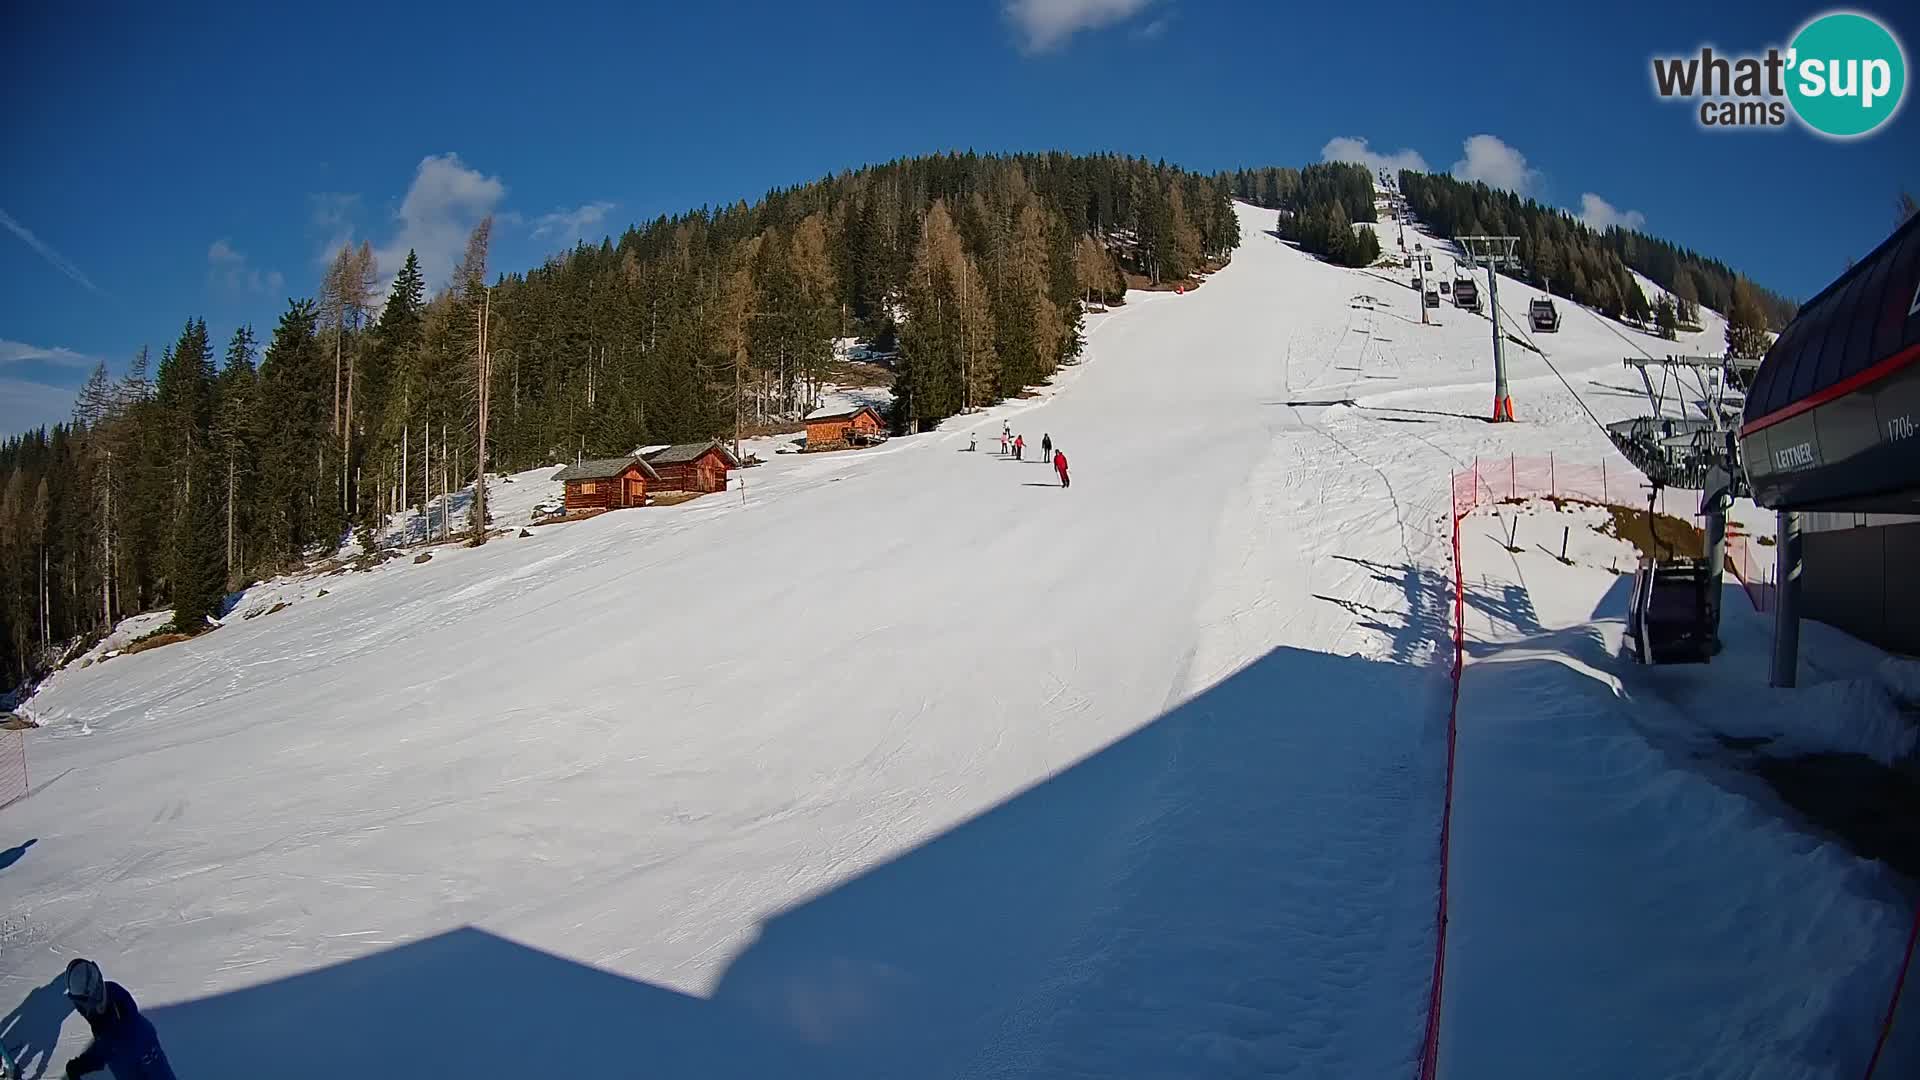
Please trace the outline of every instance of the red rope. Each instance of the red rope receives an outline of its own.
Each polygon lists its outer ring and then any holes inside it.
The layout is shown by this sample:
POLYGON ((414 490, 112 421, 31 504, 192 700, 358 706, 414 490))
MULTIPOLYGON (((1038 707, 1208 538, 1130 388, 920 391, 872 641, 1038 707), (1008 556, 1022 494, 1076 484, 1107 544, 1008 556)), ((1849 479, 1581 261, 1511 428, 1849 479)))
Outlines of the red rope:
POLYGON ((1443 810, 1439 846, 1440 873, 1436 921, 1436 945, 1428 1011, 1419 1074, 1420 1080, 1436 1079, 1448 922, 1448 888, 1450 861, 1450 834, 1458 711, 1464 648, 1464 584, 1459 533, 1460 518, 1478 502, 1479 480, 1476 467, 1473 476, 1473 492, 1464 511, 1457 502, 1457 484, 1452 524, 1452 545, 1455 587, 1452 634, 1454 654, 1451 669, 1451 699, 1446 733, 1447 747, 1443 810))
MULTIPOLYGON (((1454 654, 1451 670, 1451 699, 1447 729, 1447 754, 1439 848, 1440 863, 1439 892, 1436 915, 1436 947, 1427 1018, 1420 1059, 1419 1080, 1437 1080, 1439 1040, 1448 921, 1448 887, 1450 863, 1450 835, 1458 709, 1464 650, 1464 580, 1459 531, 1460 520, 1479 505, 1480 481, 1477 459, 1471 473, 1472 491, 1463 507, 1459 498, 1459 485, 1456 475, 1452 495, 1452 550, 1454 567, 1453 638, 1454 654)), ((1889 1037, 1902 993, 1920 942, 1920 908, 1916 908, 1915 915, 1899 970, 1863 1080, 1873 1079, 1889 1037)), ((1735 573, 1757 610, 1762 608, 1752 582, 1748 582, 1736 566, 1735 573)))
POLYGON ((1873 1077, 1890 1033, 1905 982, 1914 957, 1916 942, 1920 942, 1920 908, 1916 908, 1914 923, 1907 942, 1905 954, 1879 1033, 1874 1050, 1864 1074, 1865 1080, 1869 1080, 1873 1077))

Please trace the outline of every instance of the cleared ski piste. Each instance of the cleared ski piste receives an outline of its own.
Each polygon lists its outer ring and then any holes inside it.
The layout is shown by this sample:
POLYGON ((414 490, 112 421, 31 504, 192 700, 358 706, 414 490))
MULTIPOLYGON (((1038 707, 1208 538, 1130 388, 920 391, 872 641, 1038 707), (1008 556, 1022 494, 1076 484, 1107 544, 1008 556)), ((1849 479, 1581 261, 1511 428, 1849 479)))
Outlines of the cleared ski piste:
MULTIPOLYGON (((1489 426, 1488 321, 1447 307, 1425 328, 1405 271, 1352 271, 1320 264, 1269 236, 1273 214, 1242 207, 1244 243, 1231 265, 1189 295, 1147 294, 1088 322, 1088 357, 1045 392, 870 451, 768 458, 738 490, 669 508, 621 512, 356 574, 270 583, 209 637, 60 674, 28 706, 48 727, 31 738, 35 794, 0 813, 0 844, 39 841, 0 877, 9 918, 0 1003, 23 1002, 8 1043, 60 1041, 53 1068, 85 1040, 51 981, 71 954, 94 956, 151 1011, 183 1077, 447 1076, 481 1070, 604 1076, 1410 1075, 1420 1046, 1431 962, 1446 709, 1449 470, 1512 451, 1593 462, 1612 450, 1537 356, 1510 349, 1519 425, 1489 426), (1073 463, 1070 492, 1041 461, 1010 462, 989 451, 1004 418, 1032 444, 1049 432, 1073 463), (238 617, 269 592, 292 600, 277 614, 238 617)), ((1562 301, 1563 332, 1539 340, 1604 420, 1638 413, 1621 355, 1716 349, 1717 316, 1690 348, 1637 335, 1562 301)), ((1450 988, 1443 1051, 1493 1055, 1515 1032, 1450 988)), ((502 517, 536 501, 545 471, 517 477, 502 517)), ((1700 1046, 1736 1076, 1752 1044, 1700 1046)), ((1559 703, 1501 699, 1483 706, 1529 716, 1559 703)), ((1522 314, 1532 290, 1503 281, 1503 307, 1522 314)), ((1608 927, 1629 916, 1593 898, 1587 918, 1608 927)), ((1676 811, 1648 844, 1700 825, 1676 811)), ((1835 983, 1854 972, 1816 964, 1805 977, 1835 983)), ((1773 998, 1727 1015, 1772 1017, 1773 998)), ((1596 1017, 1593 1040, 1623 1037, 1596 1017)))
MULTIPOLYGON (((1802 689, 1785 693, 1766 688, 1771 625, 1735 586, 1726 589, 1722 625, 1727 651, 1711 665, 1646 669, 1620 657, 1629 579, 1609 572, 1609 564, 1631 565, 1633 549, 1589 528, 1598 512, 1534 502, 1479 510, 1462 521, 1467 657, 1462 679, 1452 840, 1451 914, 1440 1064, 1446 1076, 1861 1077, 1888 1002, 1913 916, 1913 883, 1850 850, 1784 804, 1752 767, 1751 757, 1823 751, 1863 754, 1886 763, 1914 752, 1916 728, 1894 703, 1896 693, 1916 702, 1918 664, 1894 659, 1815 622, 1804 627, 1802 689), (1572 568, 1554 559, 1567 527, 1572 568)), ((1920 1070, 1920 1030, 1908 1005, 1875 1075, 1904 1078, 1920 1070)))

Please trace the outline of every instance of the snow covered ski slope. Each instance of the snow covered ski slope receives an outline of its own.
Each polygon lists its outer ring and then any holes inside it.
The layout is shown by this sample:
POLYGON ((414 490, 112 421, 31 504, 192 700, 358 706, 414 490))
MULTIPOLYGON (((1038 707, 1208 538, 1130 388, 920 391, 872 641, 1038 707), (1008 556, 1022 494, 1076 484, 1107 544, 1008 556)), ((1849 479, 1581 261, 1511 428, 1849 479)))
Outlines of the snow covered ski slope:
MULTIPOLYGON (((1629 580, 1607 569, 1636 557, 1630 545, 1592 531, 1606 516, 1590 506, 1558 510, 1544 501, 1478 511, 1462 522, 1467 637, 1453 817, 1447 995, 1440 1049, 1442 1076, 1642 1076, 1862 1078, 1897 975, 1913 912, 1912 883, 1881 861, 1860 857, 1846 842, 1787 806, 1763 776, 1801 753, 1860 753, 1885 763, 1914 752, 1916 730, 1895 699, 1920 704, 1919 664, 1893 659, 1822 624, 1808 622, 1802 652, 1810 683, 1791 693, 1766 688, 1770 621, 1729 588, 1721 627, 1726 649, 1712 664, 1645 668, 1620 658, 1629 580), (1564 535, 1571 535, 1570 567, 1555 559, 1564 535)), ((1910 1005, 1895 1025, 1875 1077, 1908 1077, 1920 1070, 1920 1037, 1910 1005)), ((1875 812, 1856 794, 1843 812, 1870 823, 1875 812)), ((1874 781, 1872 767, 1846 774, 1861 792, 1874 781)))
MULTIPOLYGON (((770 458, 736 490, 678 506, 617 513, 285 589, 293 605, 188 642, 60 674, 32 702, 35 794, 0 813, 0 844, 38 841, 0 876, 9 915, 0 991, 23 1004, 24 1036, 72 1053, 85 1034, 44 1006, 67 955, 94 956, 150 1010, 183 1077, 333 1077, 336 1063, 298 1048, 348 1038, 368 1076, 458 1075, 514 1062, 534 1072, 595 1076, 1393 1076, 1411 1072, 1426 1017, 1446 696, 1448 470, 1479 455, 1612 452, 1554 374, 1515 349, 1516 426, 1489 426, 1488 321, 1450 308, 1424 328, 1405 271, 1349 271, 1317 262, 1271 236, 1273 213, 1241 207, 1245 242, 1230 266, 1187 295, 1147 294, 1089 322, 1089 356, 1046 393, 869 451, 770 458), (1004 419, 1033 445, 1048 433, 1072 461, 1076 484, 1062 491, 1047 465, 989 453, 1004 419)), ((1563 304, 1565 329, 1545 347, 1604 420, 1635 413, 1618 360, 1633 348, 1672 349, 1563 304)), ((1519 313, 1531 292, 1511 283, 1501 299, 1519 313)))

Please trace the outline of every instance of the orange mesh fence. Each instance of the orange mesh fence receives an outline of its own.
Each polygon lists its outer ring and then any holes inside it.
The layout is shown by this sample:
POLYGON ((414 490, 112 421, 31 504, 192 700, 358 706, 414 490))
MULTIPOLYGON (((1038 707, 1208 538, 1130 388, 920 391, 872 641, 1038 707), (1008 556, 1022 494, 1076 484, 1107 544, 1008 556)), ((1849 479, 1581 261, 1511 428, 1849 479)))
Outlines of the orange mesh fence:
MULTIPOLYGON (((1572 463, 1552 456, 1477 459, 1471 467, 1452 476, 1453 512, 1456 521, 1478 507, 1508 500, 1535 498, 1563 499, 1644 509, 1649 488, 1637 471, 1620 465, 1572 463)), ((1757 612, 1772 610, 1771 549, 1742 534, 1727 537, 1727 568, 1736 576, 1757 612)), ((1685 493, 1669 497, 1666 488, 1656 494, 1654 509, 1661 514, 1698 518, 1697 507, 1685 493)))
POLYGON ((24 734, 16 730, 0 730, 0 806, 4 806, 25 795, 29 791, 24 734))

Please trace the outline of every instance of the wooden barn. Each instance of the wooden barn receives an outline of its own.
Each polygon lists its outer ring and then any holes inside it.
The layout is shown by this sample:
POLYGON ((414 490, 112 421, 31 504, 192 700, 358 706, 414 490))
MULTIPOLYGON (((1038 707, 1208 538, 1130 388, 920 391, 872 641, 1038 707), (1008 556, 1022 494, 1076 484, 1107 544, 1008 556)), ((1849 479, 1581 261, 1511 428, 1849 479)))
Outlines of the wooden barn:
POLYGON ((562 469, 552 477, 565 483, 564 506, 569 513, 582 510, 638 507, 646 504, 648 492, 660 486, 661 477, 647 461, 633 456, 585 460, 562 469))
POLYGON ((878 441, 884 437, 885 425, 879 413, 871 407, 865 405, 849 410, 822 410, 806 416, 806 449, 812 451, 835 449, 878 441))
POLYGON ((644 459, 658 475, 657 489, 662 491, 719 492, 726 490, 729 470, 741 467, 735 456, 716 440, 698 443, 676 444, 647 453, 644 459))

